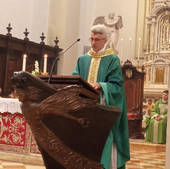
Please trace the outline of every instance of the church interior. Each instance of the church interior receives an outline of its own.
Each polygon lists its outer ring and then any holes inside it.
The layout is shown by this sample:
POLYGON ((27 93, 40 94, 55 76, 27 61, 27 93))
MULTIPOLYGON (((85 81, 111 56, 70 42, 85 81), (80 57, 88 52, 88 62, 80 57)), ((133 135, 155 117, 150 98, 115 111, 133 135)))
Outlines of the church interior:
MULTIPOLYGON (((103 24, 109 29, 110 45, 120 60, 124 82, 126 98, 128 124, 130 145, 130 160, 126 164, 126 169, 148 169, 152 168, 157 169, 168 169, 170 165, 170 131, 170 116, 167 116, 166 128, 165 133, 166 137, 164 142, 151 141, 151 142, 146 141, 147 118, 155 108, 158 100, 160 99, 163 91, 167 91, 170 87, 170 0, 132 0, 128 3, 123 0, 116 1, 110 0, 106 1, 98 0, 76 0, 72 1, 68 0, 28 0, 6 0, 1 2, 0 11, 0 18, 1 22, 0 27, 0 100, 0 168, 5 169, 46 169, 39 149, 31 129, 25 119, 20 106, 21 102, 16 98, 16 94, 11 79, 15 72, 25 71, 39 77, 47 82, 47 77, 53 74, 60 75, 71 76, 78 57, 88 52, 90 48, 89 36, 91 26, 97 24, 103 24)), ((62 83, 60 77, 57 82, 62 83)), ((167 103, 168 111, 170 107, 167 103)), ((66 81, 70 81, 67 77, 66 81)), ((48 91, 53 92, 52 89, 48 91)))

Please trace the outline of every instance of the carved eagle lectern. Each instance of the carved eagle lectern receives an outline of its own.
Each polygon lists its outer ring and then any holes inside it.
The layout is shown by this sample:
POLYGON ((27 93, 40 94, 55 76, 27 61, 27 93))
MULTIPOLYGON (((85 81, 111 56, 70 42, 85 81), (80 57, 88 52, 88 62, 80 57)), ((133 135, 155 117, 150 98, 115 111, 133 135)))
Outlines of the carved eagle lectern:
POLYGON ((12 81, 19 99, 22 103, 21 107, 26 120, 30 126, 44 161, 44 163, 47 169, 103 169, 103 167, 100 163, 100 159, 105 142, 110 131, 120 113, 119 109, 115 107, 102 105, 98 104, 99 92, 95 91, 92 87, 79 76, 70 76, 69 78, 65 78, 65 76, 58 76, 52 77, 51 84, 46 83, 47 78, 42 78, 43 80, 27 72, 15 72, 12 78, 12 81))

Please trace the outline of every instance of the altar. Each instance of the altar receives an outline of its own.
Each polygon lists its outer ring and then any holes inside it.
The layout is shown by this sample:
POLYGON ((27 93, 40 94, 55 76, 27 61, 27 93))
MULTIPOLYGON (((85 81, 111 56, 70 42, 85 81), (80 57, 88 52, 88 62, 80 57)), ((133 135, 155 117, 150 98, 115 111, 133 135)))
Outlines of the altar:
POLYGON ((170 26, 170 4, 169 2, 161 1, 153 1, 152 5, 151 4, 148 3, 147 9, 148 8, 150 4, 150 10, 146 10, 145 16, 148 16, 145 18, 146 24, 145 29, 143 49, 143 59, 142 63, 145 68, 146 74, 144 88, 144 95, 146 99, 152 98, 150 99, 157 100, 161 95, 162 91, 167 90, 168 90, 168 83, 170 79, 170 46, 170 32, 169 34, 170 26))
POLYGON ((22 162, 28 163, 43 164, 40 152, 39 151, 29 126, 26 122, 22 113, 20 106, 22 104, 18 99, 8 98, 0 98, 0 159, 5 160, 9 159, 9 157, 11 161, 22 162))
POLYGON ((145 98, 152 98, 150 97, 157 99, 161 96, 162 91, 167 90, 168 90, 168 85, 170 70, 170 59, 164 58, 157 58, 152 61, 148 61, 144 63, 145 70, 146 74, 145 79, 145 87, 144 92, 145 98))

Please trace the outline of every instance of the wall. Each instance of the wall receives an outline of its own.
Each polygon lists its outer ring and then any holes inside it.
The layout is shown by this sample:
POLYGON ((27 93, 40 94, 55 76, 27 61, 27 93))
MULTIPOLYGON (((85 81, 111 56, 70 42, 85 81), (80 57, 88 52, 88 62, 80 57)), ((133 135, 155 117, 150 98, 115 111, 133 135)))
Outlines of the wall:
POLYGON ((1 21, 0 28, 0 34, 6 34, 7 32, 6 28, 10 22, 13 29, 11 30, 12 36, 23 39, 25 37, 23 33, 27 27, 30 33, 28 36, 31 41, 40 42, 40 37, 42 32, 47 33, 48 13, 48 0, 6 0, 1 2, 0 9, 0 23, 1 21))
POLYGON ((138 1, 138 10, 137 10, 138 12, 136 20, 137 18, 137 24, 136 39, 136 43, 135 48, 136 58, 137 60, 142 59, 143 55, 143 51, 145 39, 144 38, 146 33, 145 30, 146 23, 145 25, 146 5, 146 1, 142 0, 144 1, 138 1))
MULTIPOLYGON (((80 5, 80 1, 78 0, 71 1, 69 0, 58 0, 56 1, 50 0, 50 11, 49 15, 48 32, 48 40, 49 44, 53 44, 53 41, 56 36, 59 38, 59 46, 65 50, 68 47, 79 37, 79 31, 80 5)), ((58 63, 58 74, 65 74, 70 75, 72 72, 75 65, 76 60, 78 56, 77 52, 78 48, 78 44, 73 45, 65 54, 60 56, 60 59, 58 63)))

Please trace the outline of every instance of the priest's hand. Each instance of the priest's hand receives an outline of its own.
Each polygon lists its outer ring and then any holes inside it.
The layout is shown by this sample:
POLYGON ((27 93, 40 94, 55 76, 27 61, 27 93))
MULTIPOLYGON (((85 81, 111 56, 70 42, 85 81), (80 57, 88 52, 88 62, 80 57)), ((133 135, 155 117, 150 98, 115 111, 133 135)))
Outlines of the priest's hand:
POLYGON ((163 119, 162 117, 158 115, 156 118, 157 121, 159 121, 163 119))
POLYGON ((100 84, 96 82, 97 83, 90 83, 90 84, 94 89, 98 90, 102 87, 101 86, 100 84))

